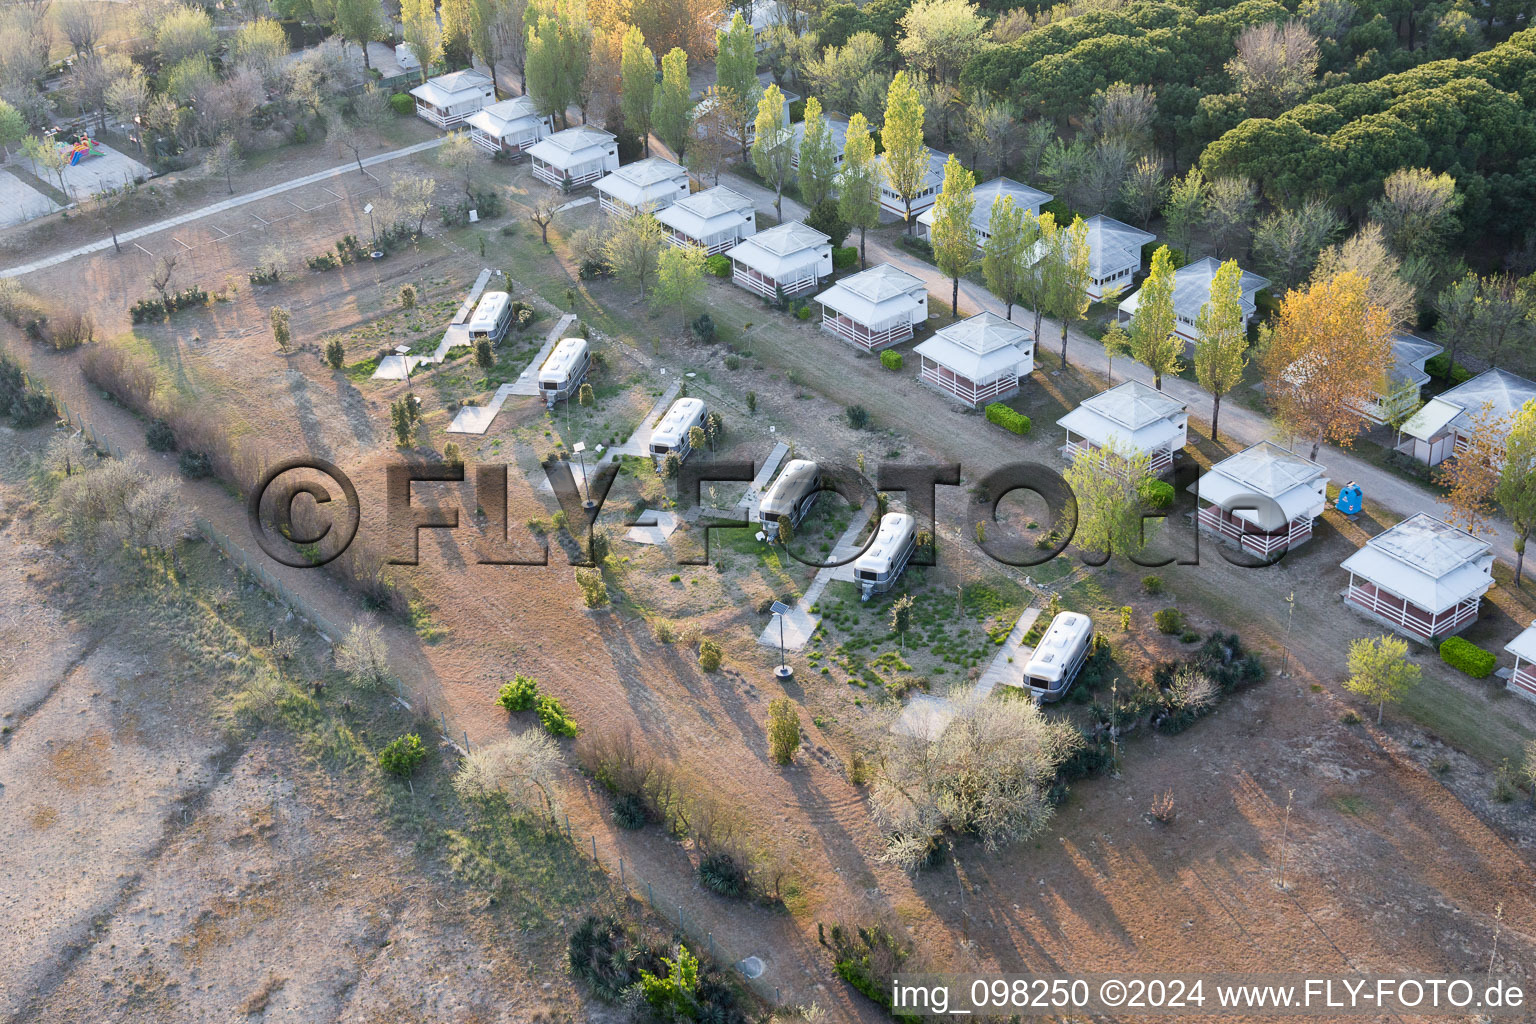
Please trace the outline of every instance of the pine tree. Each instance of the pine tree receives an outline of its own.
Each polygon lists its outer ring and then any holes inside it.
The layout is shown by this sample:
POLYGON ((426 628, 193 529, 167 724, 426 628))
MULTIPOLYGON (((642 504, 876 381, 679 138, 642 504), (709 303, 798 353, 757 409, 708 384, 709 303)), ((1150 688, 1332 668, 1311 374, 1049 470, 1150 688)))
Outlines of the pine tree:
POLYGON ((1197 335, 1194 351, 1194 367, 1198 383, 1213 395, 1212 440, 1219 441, 1219 413, 1222 397, 1240 383, 1246 366, 1247 336, 1242 307, 1241 270, 1234 259, 1221 264, 1213 279, 1210 300, 1204 304, 1196 321, 1197 335))
POLYGON ((957 156, 950 154, 945 166, 943 185, 934 205, 934 217, 931 233, 934 256, 938 267, 952 282, 952 319, 959 319, 958 282, 975 261, 976 230, 970 219, 974 210, 974 175, 964 167, 957 156))
POLYGON ((888 90, 884 121, 881 131, 883 154, 881 165, 886 183, 904 202, 904 217, 910 229, 913 224, 911 206, 913 201, 921 191, 928 172, 928 154, 923 141, 924 108, 915 85, 904 71, 896 73, 888 90))
POLYGON ((1176 322, 1173 302, 1174 270, 1168 246, 1160 246, 1154 254, 1148 276, 1140 290, 1136 312, 1132 317, 1130 331, 1132 357, 1153 371, 1155 387, 1161 391, 1163 375, 1178 373, 1182 368, 1180 359, 1184 346, 1183 341, 1173 333, 1176 322))
POLYGON ((844 160, 840 178, 838 203, 839 215, 850 225, 859 228, 860 266, 864 267, 866 262, 865 243, 865 231, 879 224, 878 180, 879 170, 875 162, 874 139, 870 133, 867 120, 862 113, 855 113, 850 118, 844 149, 844 160))

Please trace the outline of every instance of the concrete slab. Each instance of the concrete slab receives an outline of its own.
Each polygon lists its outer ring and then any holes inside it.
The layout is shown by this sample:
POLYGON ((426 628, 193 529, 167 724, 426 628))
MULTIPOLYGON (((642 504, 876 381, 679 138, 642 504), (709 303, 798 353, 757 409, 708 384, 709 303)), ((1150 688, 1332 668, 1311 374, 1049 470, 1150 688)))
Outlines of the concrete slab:
POLYGON ((558 207, 556 213, 564 212, 597 202, 596 198, 591 196, 587 196, 572 200, 558 207))
POLYGON ((1040 608, 1028 608, 1020 617, 991 663, 978 679, 977 688, 979 694, 986 695, 999 683, 1018 686, 1022 678, 1023 666, 1033 654, 1033 648, 1024 646, 1023 639, 1042 613, 1040 608))
MULTIPOLYGON (((831 581, 839 579, 852 581, 853 568, 851 560, 844 564, 821 569, 789 614, 783 616, 782 642, 786 651, 799 651, 808 643, 820 621, 820 616, 810 611, 831 581)), ((861 510, 833 548, 829 560, 849 558, 863 548, 857 539, 870 517, 870 511, 861 510)), ((778 648, 781 642, 780 623, 772 617, 759 636, 758 643, 763 646, 778 648)))
MULTIPOLYGON (((448 432, 470 434, 484 434, 499 411, 502 401, 493 400, 493 404, 482 406, 462 406, 451 423, 446 429, 448 432)), ((505 400, 499 388, 496 398, 505 400)))
POLYGON ((574 313, 563 315, 553 328, 548 332, 544 343, 524 371, 519 376, 518 380, 506 386, 509 395, 538 396, 539 392, 537 377, 537 371, 548 358, 555 345, 564 337, 565 331, 577 320, 574 313))
POLYGON ((47 196, 8 171, 0 170, 0 227, 6 227, 27 222, 61 209, 60 205, 47 196))
POLYGON ((673 513, 660 510, 649 510, 641 515, 636 526, 627 531, 625 539, 634 543, 653 545, 663 545, 677 528, 680 519, 673 513))
MULTIPOLYGON (((147 179, 152 173, 151 169, 138 161, 103 144, 98 144, 99 156, 82 158, 79 163, 66 169, 63 175, 64 191, 75 201, 83 200, 106 189, 115 188, 142 178, 147 179)), ((33 165, 31 171, 42 180, 49 180, 51 175, 33 165)))
POLYGON ((644 456, 649 454, 650 440, 654 434, 657 422, 665 415, 679 392, 681 385, 680 381, 672 383, 648 412, 634 434, 622 444, 609 450, 609 454, 644 456))

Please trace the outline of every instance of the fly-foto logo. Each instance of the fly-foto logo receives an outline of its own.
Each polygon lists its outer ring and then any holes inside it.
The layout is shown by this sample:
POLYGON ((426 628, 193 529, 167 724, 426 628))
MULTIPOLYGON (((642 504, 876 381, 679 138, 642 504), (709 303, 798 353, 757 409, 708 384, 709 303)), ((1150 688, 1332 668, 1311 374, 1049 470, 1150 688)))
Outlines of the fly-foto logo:
MULTIPOLYGON (((536 566, 549 565, 548 543, 525 526, 513 527, 508 516, 508 464, 400 463, 385 467, 384 525, 389 565, 418 565, 422 531, 460 529, 459 508, 417 501, 416 484, 461 484, 471 478, 481 537, 474 560, 477 564, 536 566)), ((356 538, 363 516, 358 490, 348 475, 328 460, 298 456, 271 467, 253 491, 246 510, 254 538, 269 558, 297 569, 322 566, 343 554, 356 538)), ((1039 463, 1021 462, 997 466, 970 488, 982 501, 974 543, 986 556, 1002 564, 1023 568, 1040 565, 1064 554, 1077 532, 1081 516, 1097 512, 1082 509, 1070 484, 1057 470, 1039 463), (1045 507, 1049 532, 1031 540, 1007 529, 1008 517, 998 515, 1005 500, 1026 491, 1045 507)), ((884 495, 900 493, 906 509, 930 538, 936 536, 937 488, 961 485, 962 473, 959 464, 880 463, 873 479, 849 466, 821 463, 804 504, 806 508, 817 494, 835 493, 851 508, 884 508, 884 495)), ((612 462, 582 470, 580 483, 570 462, 552 459, 543 464, 546 479, 562 510, 565 528, 580 553, 567 559, 573 565, 591 565, 592 538, 621 467, 612 462)), ((1175 526, 1159 547, 1166 552, 1170 536, 1180 553, 1147 557, 1140 548, 1122 553, 1138 566, 1199 565, 1200 535, 1192 509, 1178 501, 1168 508, 1134 510, 1144 541, 1160 522, 1175 526)), ((676 482, 679 501, 699 505, 706 484, 752 483, 759 468, 751 461, 691 460, 680 467, 676 482)), ((730 514, 715 511, 701 523, 703 556, 677 558, 677 565, 709 565, 710 537, 725 529, 763 532, 766 543, 779 541, 768 512, 752 519, 745 504, 730 514)), ((1226 514, 1261 522, 1286 518, 1276 501, 1258 493, 1225 497, 1221 505, 1226 514)), ((857 550, 819 559, 789 542, 781 548, 800 563, 820 569, 847 564, 858 558, 875 539, 875 529, 857 550)), ((1228 564, 1261 569, 1283 560, 1285 551, 1263 558, 1219 544, 1214 547, 1228 564)), ((1174 479, 1175 494, 1193 497, 1194 467, 1181 467, 1174 479)), ((913 555, 913 565, 936 565, 938 544, 933 542, 913 555)), ((1082 551, 1085 564, 1103 565, 1114 551, 1082 551)), ((627 527, 646 525, 642 520, 609 516, 609 521, 627 527)))

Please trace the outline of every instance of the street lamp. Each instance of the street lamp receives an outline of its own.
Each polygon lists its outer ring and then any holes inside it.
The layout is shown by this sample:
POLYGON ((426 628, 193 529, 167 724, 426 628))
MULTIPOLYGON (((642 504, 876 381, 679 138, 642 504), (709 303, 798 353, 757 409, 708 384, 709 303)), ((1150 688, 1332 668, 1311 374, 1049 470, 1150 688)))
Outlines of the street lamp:
POLYGON ((785 658, 784 635, 784 616, 792 610, 790 607, 778 601, 773 601, 770 610, 772 614, 778 617, 781 659, 781 663, 775 670, 775 676, 781 680, 787 680, 793 676, 793 668, 787 665, 785 658))
POLYGON ((586 449, 584 442, 576 442, 571 450, 577 455, 581 469, 584 498, 584 508, 590 517, 593 507, 593 503, 590 497, 590 488, 584 463, 584 453, 586 449))
POLYGON ((377 251, 378 247, 376 230, 374 222, 373 213, 374 207, 371 202, 364 206, 364 212, 370 217, 370 229, 373 245, 373 250, 377 251))

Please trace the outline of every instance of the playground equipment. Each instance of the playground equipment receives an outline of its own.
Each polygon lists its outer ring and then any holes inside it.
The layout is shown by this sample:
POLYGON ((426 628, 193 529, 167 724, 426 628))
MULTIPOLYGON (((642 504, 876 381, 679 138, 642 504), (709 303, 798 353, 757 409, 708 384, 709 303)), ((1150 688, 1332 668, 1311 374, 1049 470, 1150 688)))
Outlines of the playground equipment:
POLYGON ((90 157, 99 157, 103 155, 99 148, 98 143, 87 135, 82 134, 74 143, 58 143, 59 149, 69 155, 69 166, 77 166, 82 159, 90 157))

